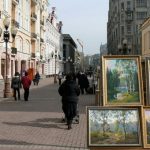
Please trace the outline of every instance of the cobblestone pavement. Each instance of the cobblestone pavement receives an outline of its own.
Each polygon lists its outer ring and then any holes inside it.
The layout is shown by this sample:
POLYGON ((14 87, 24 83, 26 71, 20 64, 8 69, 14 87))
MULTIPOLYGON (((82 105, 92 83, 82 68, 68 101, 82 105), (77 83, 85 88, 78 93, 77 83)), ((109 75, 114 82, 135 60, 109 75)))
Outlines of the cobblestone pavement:
MULTIPOLYGON (((79 108, 80 116, 80 120, 79 124, 73 124, 73 129, 67 131, 67 126, 61 122, 63 115, 61 107, 61 98, 57 92, 59 85, 57 84, 53 84, 53 78, 46 78, 41 80, 39 86, 32 85, 31 87, 29 101, 25 102, 23 99, 23 94, 21 97, 21 101, 14 101, 13 98, 6 99, 2 98, 2 94, 3 88, 1 83, 0 90, 0 133, 0 150, 87 150, 87 137, 86 133, 87 129, 86 124, 86 106, 94 105, 94 101, 95 97, 94 95, 80 95, 79 108)), ((20 91, 23 93, 23 90, 20 91)))

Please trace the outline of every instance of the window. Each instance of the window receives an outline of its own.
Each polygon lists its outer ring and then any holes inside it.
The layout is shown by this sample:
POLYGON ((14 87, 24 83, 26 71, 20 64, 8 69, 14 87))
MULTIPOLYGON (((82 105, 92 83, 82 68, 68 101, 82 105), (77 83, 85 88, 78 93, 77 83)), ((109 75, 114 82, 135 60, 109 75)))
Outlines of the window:
POLYGON ((121 26, 121 34, 124 35, 124 26, 121 26))
POLYGON ((129 1, 127 1, 127 10, 131 10, 131 2, 129 1))
POLYGON ((121 3, 121 9, 123 12, 124 8, 124 3, 121 3))
POLYGON ((30 53, 30 45, 29 41, 26 40, 26 46, 25 44, 26 48, 25 53, 30 53))
POLYGON ((121 22, 125 21, 124 20, 124 14, 122 12, 121 17, 121 22))
POLYGON ((23 51, 23 41, 21 37, 19 37, 16 39, 17 43, 17 50, 21 52, 23 51))
POLYGON ((147 12, 137 12, 137 19, 142 19, 147 18, 147 12))
POLYGON ((131 25, 127 25, 127 33, 130 34, 131 34, 132 29, 131 31, 131 25))
POLYGON ((29 0, 26 0, 26 10, 27 10, 29 11, 26 11, 25 18, 25 29, 28 31, 30 31, 30 5, 29 0))
POLYGON ((132 20, 133 18, 132 17, 132 13, 130 12, 131 13, 127 13, 127 20, 132 20))
POLYGON ((129 45, 132 45, 132 37, 128 36, 127 39, 129 45))
POLYGON ((147 7, 147 0, 136 0, 136 3, 137 7, 147 7))
POLYGON ((19 23, 19 24, 22 28, 22 20, 23 22, 22 15, 22 0, 19 0, 18 15, 18 19, 17 19, 19 23))
POLYGON ((139 28, 138 25, 136 25, 135 30, 135 32, 138 32, 139 28))
POLYGON ((4 2, 3 6, 4 4, 4 10, 8 12, 9 0, 5 0, 2 2, 4 2))

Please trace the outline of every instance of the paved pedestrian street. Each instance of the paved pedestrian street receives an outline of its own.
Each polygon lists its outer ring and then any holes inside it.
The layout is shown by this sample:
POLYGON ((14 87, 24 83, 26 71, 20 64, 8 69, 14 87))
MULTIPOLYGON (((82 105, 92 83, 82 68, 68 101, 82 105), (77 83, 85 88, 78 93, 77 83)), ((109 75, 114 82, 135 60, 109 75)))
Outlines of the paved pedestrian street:
MULTIPOLYGON (((59 85, 58 84, 53 84, 53 78, 46 78, 40 80, 39 86, 35 86, 32 84, 30 92, 29 101, 27 102, 23 100, 23 94, 21 97, 21 101, 14 101, 13 98, 7 99, 1 98, 0 105, 0 150, 80 150, 87 150, 87 145, 86 143, 87 139, 86 130, 87 132, 86 121, 86 106, 94 105, 94 101, 95 97, 94 95, 89 95, 85 94, 80 96, 79 107, 80 116, 80 120, 79 124, 73 124, 73 129, 67 131, 67 126, 62 121, 63 115, 61 107, 61 98, 58 93, 58 89, 59 85)), ((23 93, 23 89, 21 89, 21 93, 23 93)))

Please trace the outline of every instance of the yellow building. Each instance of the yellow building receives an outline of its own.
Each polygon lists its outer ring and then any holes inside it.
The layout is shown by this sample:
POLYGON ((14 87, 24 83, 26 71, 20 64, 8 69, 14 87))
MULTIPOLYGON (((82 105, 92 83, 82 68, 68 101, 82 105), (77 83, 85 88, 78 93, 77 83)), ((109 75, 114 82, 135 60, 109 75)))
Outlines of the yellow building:
POLYGON ((142 56, 143 58, 148 57, 150 57, 150 17, 146 20, 145 20, 141 27, 142 41, 142 56))
MULTIPOLYGON (((30 69, 34 70, 34 72, 38 70, 42 75, 44 73, 45 53, 44 51, 45 47, 45 43, 44 39, 45 35, 45 24, 47 16, 48 4, 48 0, 1 0, 0 3, 0 26, 4 31, 3 22, 4 18, 8 17, 10 20, 10 30, 12 26, 13 27, 17 27, 18 31, 14 42, 8 44, 8 54, 9 58, 8 63, 7 69, 8 67, 8 77, 11 78, 14 74, 17 71, 21 73, 22 75, 23 71, 27 71, 30 69)), ((0 79, 3 79, 5 77, 6 63, 6 52, 5 43, 0 43, 0 59, 1 57, 0 66, 0 79)), ((1 36, 0 41, 2 41, 2 37, 1 36)), ((10 37, 10 41, 12 40, 10 37)))

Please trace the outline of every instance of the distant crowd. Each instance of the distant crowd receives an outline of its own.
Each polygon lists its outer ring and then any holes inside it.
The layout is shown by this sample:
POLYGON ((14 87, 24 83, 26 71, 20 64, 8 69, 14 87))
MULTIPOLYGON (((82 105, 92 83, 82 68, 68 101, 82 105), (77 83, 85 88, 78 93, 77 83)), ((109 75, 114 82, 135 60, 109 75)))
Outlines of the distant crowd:
MULTIPOLYGON (((97 82, 95 78, 94 79, 94 74, 90 73, 80 72, 80 71, 77 73, 71 73, 73 77, 74 81, 77 81, 75 82, 79 85, 81 93, 82 94, 86 93, 87 94, 95 94, 95 89, 97 85, 97 82)), ((61 85, 62 81, 62 79, 66 79, 64 78, 68 75, 63 73, 64 72, 59 72, 58 75, 59 85, 61 85)))

